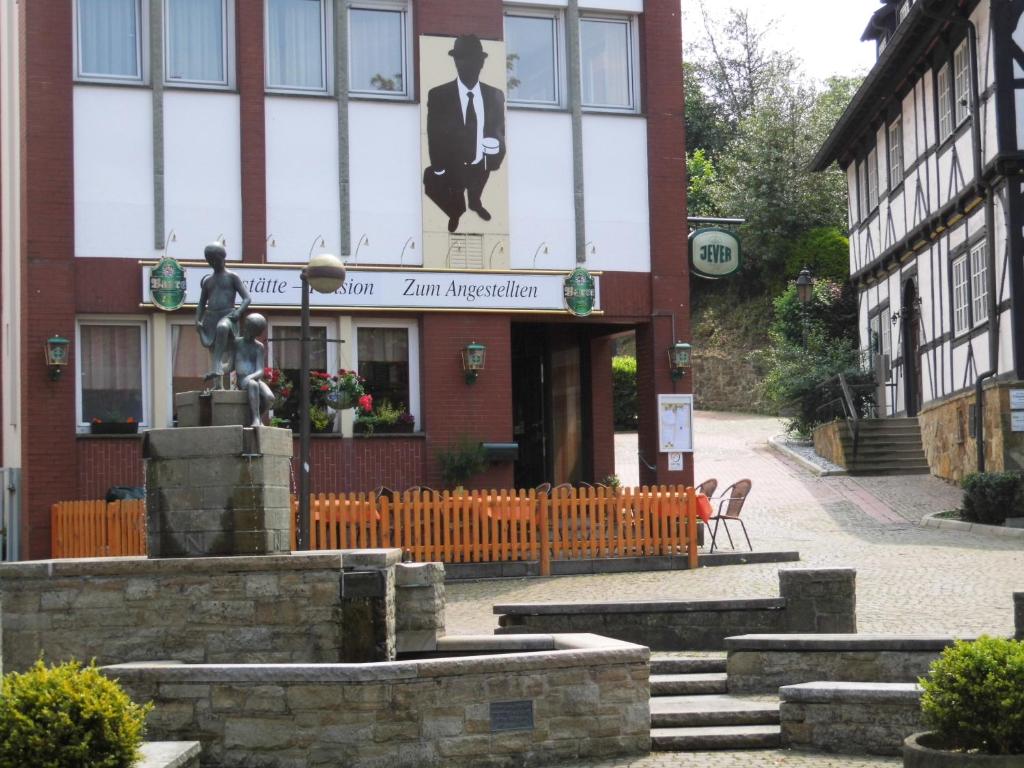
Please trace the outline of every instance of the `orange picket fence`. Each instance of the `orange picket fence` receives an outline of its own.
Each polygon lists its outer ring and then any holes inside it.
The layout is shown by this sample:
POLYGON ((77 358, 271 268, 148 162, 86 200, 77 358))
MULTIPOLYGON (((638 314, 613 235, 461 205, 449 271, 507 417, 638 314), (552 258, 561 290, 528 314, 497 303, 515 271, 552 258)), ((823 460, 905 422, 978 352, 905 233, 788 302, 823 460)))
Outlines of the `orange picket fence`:
POLYGON ((133 500, 107 502, 100 500, 63 502, 55 503, 51 509, 51 551, 54 558, 102 557, 115 556, 146 555, 145 500, 133 500))
MULTIPOLYGON (((563 488, 547 493, 501 490, 433 493, 419 491, 376 497, 371 493, 311 495, 310 549, 334 549, 399 547, 417 562, 475 563, 502 561, 539 561, 542 574, 550 574, 550 561, 666 555, 687 555, 691 567, 697 566, 696 499, 693 489, 680 486, 660 486, 631 489, 563 488)), ((144 502, 84 502, 56 503, 53 508, 53 557, 76 557, 145 554, 144 502)), ((292 546, 296 546, 294 521, 299 506, 293 496, 292 546)))

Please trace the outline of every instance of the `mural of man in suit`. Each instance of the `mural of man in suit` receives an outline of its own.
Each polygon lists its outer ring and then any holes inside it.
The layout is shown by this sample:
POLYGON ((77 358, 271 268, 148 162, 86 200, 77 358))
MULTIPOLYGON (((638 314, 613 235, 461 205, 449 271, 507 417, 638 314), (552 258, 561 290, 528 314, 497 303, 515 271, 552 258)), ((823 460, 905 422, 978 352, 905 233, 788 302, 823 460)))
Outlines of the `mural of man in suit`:
POLYGON ((448 217, 448 232, 456 232, 460 219, 467 209, 473 211, 484 221, 490 221, 491 215, 482 204, 481 195, 491 172, 499 169, 505 155, 505 129, 504 96, 501 90, 478 81, 486 56, 479 38, 475 35, 458 36, 449 54, 454 60, 458 78, 429 90, 427 101, 427 135, 430 164, 424 172, 425 193, 448 217))

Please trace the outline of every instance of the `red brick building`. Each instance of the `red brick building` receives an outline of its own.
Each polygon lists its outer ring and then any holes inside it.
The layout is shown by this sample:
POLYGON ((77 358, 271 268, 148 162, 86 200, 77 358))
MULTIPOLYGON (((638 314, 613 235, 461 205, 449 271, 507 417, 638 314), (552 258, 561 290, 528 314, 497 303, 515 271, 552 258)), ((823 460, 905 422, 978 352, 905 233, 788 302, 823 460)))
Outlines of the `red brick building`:
POLYGON ((6 508, 19 510, 21 558, 46 557, 50 550, 49 506, 57 500, 102 498, 110 485, 142 485, 141 439, 90 434, 91 420, 137 420, 143 430, 173 424, 173 392, 196 388, 206 358, 195 337, 194 304, 205 243, 220 239, 269 324, 269 363, 290 370, 298 354, 287 342, 298 323, 298 270, 317 249, 339 253, 349 265, 346 293, 314 297, 315 366, 359 369, 377 397, 412 412, 414 434, 354 436, 350 411, 312 445, 315 492, 441 484, 436 453, 460 439, 519 444, 519 459, 494 463, 472 486, 501 487, 600 480, 614 471, 610 357, 615 336, 635 331, 639 364, 641 476, 645 483, 692 482, 692 453, 672 472, 657 435, 657 395, 689 393, 689 378, 672 379, 667 350, 690 336, 679 5, 668 0, 537 0, 527 3, 486 0, 70 0, 43 0, 0 8, 0 150, 2 265, 2 440, 6 508), (454 225, 423 187, 446 170, 434 151, 441 111, 428 115, 428 91, 461 78, 455 38, 472 35, 482 40, 481 92, 464 83, 458 125, 478 127, 465 162, 485 185, 454 225), (146 289, 145 270, 166 252, 189 268, 186 306, 170 314, 155 307, 146 289), (597 277, 595 310, 576 317, 561 300, 563 281, 578 266, 597 277), (70 339, 70 363, 55 381, 44 362, 45 341, 55 334, 70 339), (486 345, 486 367, 470 385, 460 355, 471 341, 486 345))

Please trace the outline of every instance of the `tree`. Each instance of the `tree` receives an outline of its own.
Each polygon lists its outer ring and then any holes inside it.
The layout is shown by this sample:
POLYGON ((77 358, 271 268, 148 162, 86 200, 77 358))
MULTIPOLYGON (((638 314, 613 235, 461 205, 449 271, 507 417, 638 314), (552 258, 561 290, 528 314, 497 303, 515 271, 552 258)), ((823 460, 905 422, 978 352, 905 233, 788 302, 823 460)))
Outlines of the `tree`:
POLYGON ((713 197, 713 189, 716 182, 716 172, 713 164, 704 149, 697 149, 693 152, 687 154, 688 192, 688 212, 690 216, 717 216, 718 212, 713 197))

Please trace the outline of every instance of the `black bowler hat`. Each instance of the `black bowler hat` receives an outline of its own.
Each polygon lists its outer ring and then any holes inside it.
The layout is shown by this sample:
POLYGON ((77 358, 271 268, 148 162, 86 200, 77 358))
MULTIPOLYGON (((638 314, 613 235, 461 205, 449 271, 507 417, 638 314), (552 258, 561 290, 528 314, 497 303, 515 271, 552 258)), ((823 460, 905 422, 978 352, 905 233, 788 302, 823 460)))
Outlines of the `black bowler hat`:
POLYGON ((453 49, 449 50, 449 55, 455 58, 486 58, 487 54, 483 50, 481 42, 476 35, 462 35, 456 38, 453 49))

